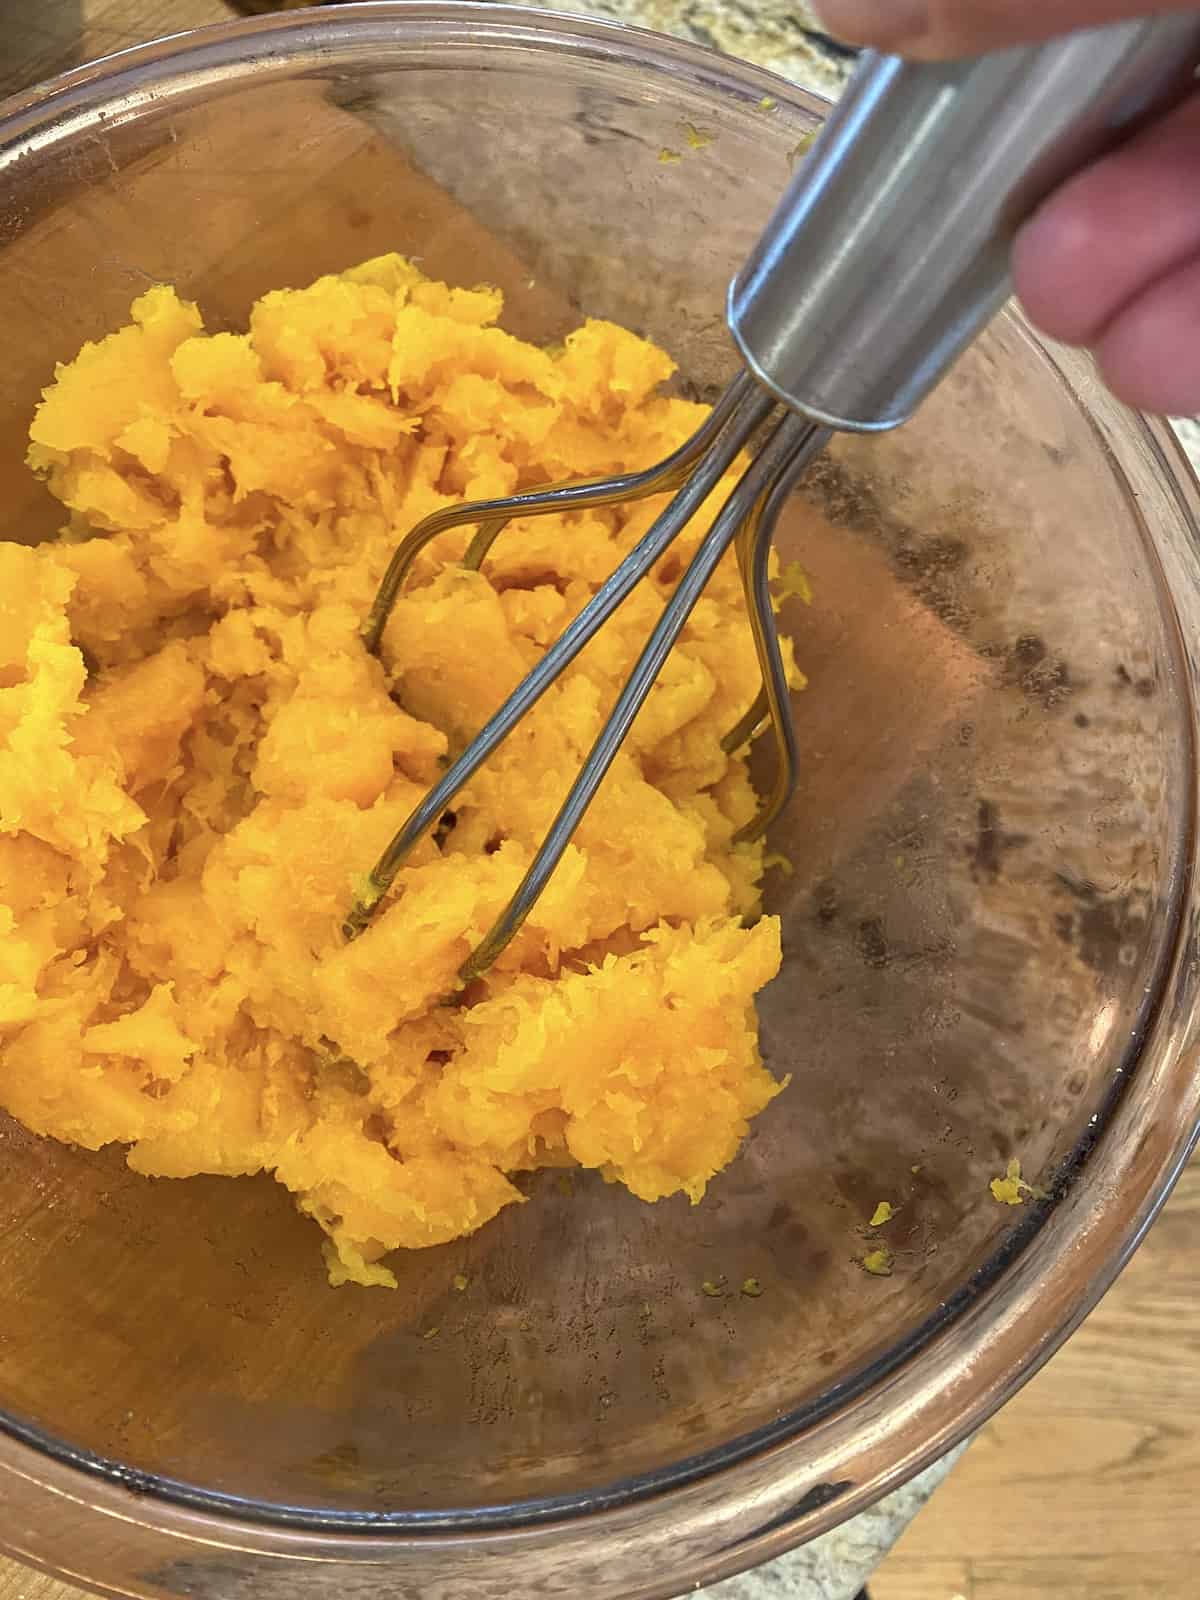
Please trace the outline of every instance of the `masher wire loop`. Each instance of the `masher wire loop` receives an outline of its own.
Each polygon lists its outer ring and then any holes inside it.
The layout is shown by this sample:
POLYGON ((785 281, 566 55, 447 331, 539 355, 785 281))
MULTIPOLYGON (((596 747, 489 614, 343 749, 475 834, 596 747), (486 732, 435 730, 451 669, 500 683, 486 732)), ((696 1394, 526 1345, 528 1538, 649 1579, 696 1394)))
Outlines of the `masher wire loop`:
POLYGON ((461 971, 465 979, 480 974, 511 938, 549 878, 721 555, 735 542, 762 674, 762 693, 721 745, 730 754, 771 718, 779 757, 773 792, 742 838, 761 830, 782 805, 797 766, 784 669, 767 589, 767 562, 773 522, 794 479, 834 430, 875 433, 903 423, 996 312, 1008 294, 1011 242, 1017 225, 1060 182, 1121 137, 1139 119, 1191 90, 1200 49, 1200 12, 1182 12, 1077 32, 1065 38, 951 63, 913 63, 868 52, 731 287, 726 318, 746 370, 730 385, 703 426, 670 457, 646 471, 437 511, 398 546, 362 631, 367 648, 377 652, 393 604, 415 556, 439 533, 467 523, 477 527, 465 561, 476 568, 509 520, 677 491, 650 529, 418 806, 380 858, 343 928, 349 939, 362 932, 412 847, 434 826, 451 800, 646 575, 780 402, 789 409, 728 498, 688 566, 516 895, 461 971))
POLYGON ((776 766, 772 792, 753 818, 733 835, 735 845, 761 836, 779 816, 795 788, 798 774, 798 755, 786 667, 783 659, 769 586, 769 561, 774 532, 780 512, 810 462, 823 449, 830 436, 828 430, 818 429, 813 437, 802 437, 792 457, 764 498, 757 512, 743 524, 737 536, 739 559, 749 615, 763 679, 762 687, 749 711, 720 743, 728 755, 752 739, 768 719, 776 740, 776 766))
MULTIPOLYGON (((472 545, 488 549, 508 518, 555 513, 654 495, 678 484, 675 495, 634 548, 420 802, 376 862, 343 927, 350 940, 363 932, 413 848, 432 830, 460 790, 584 648, 634 588, 651 571, 776 408, 775 402, 743 374, 738 374, 699 430, 666 460, 645 472, 532 492, 502 501, 479 502, 437 511, 417 526, 396 551, 362 634, 369 648, 377 648, 395 599, 416 555, 431 539, 455 526, 475 524, 479 530, 472 545)), ((463 966, 464 978, 481 974, 513 936, 548 880, 721 555, 743 527, 769 542, 768 506, 772 522, 782 498, 770 494, 775 477, 788 471, 800 449, 822 431, 793 416, 786 416, 732 492, 688 567, 520 888, 489 935, 463 966)), ((742 566, 751 608, 764 611, 754 622, 756 644, 763 667, 765 708, 773 718, 781 712, 789 726, 775 733, 780 752, 795 751, 785 693, 765 694, 768 675, 774 670, 784 677, 765 578, 765 547, 762 582, 756 587, 742 566)))
POLYGON ((386 625, 416 556, 434 539, 454 527, 478 524, 478 531, 465 556, 463 566, 477 571, 496 537, 512 519, 587 509, 672 491, 681 485, 687 472, 730 423, 738 409, 756 389, 748 375, 740 372, 718 399, 706 421, 671 456, 643 471, 593 480, 574 480, 495 500, 445 507, 422 519, 396 548, 360 634, 368 651, 377 655, 386 625))
MULTIPOLYGON (((794 466, 799 471, 825 443, 829 433, 793 414, 787 414, 732 492, 677 585, 556 818, 521 883, 496 923, 459 971, 464 984, 486 971, 515 935, 545 887, 647 697, 669 653, 717 565, 764 496, 770 499, 775 477, 794 466)), ((791 752, 796 749, 785 695, 781 713, 788 732, 783 736, 791 752)), ((779 652, 773 620, 767 624, 779 652)), ((784 769, 784 801, 790 780, 784 769)), ((770 616, 769 591, 765 603, 770 616)))

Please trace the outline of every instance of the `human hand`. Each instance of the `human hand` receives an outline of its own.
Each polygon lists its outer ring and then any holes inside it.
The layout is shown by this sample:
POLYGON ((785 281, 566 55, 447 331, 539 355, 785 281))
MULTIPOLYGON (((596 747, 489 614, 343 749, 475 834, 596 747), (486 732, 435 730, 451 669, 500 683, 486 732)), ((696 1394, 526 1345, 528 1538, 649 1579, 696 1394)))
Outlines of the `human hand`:
MULTIPOLYGON (((1092 349, 1108 387, 1130 405, 1174 415, 1200 413, 1200 95, 1196 94, 1060 187, 1016 236, 1013 264, 1015 288, 1031 318, 1049 337, 1092 349)), ((816 0, 823 23, 837 37, 919 59, 947 59, 1033 41, 1108 22, 1195 7, 1178 0, 816 0)))

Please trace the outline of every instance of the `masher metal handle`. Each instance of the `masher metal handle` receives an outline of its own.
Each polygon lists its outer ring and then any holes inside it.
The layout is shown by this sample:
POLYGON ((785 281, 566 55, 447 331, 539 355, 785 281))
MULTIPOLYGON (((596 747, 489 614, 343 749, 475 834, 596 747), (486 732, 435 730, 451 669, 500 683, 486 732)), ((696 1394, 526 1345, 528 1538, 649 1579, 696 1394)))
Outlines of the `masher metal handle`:
POLYGON ((729 293, 728 322, 748 368, 791 407, 834 429, 881 431, 903 423, 1008 297, 1011 242, 1018 227, 1056 186, 1191 84, 1200 50, 1200 15, 1191 13, 1107 26, 1042 44, 952 63, 924 65, 868 52, 729 293))
MULTIPOLYGON (((1200 47, 1200 15, 1112 26, 1045 45, 948 65, 924 66, 868 55, 731 290, 727 319, 751 373, 795 414, 780 417, 704 534, 526 874, 489 932, 459 970, 464 985, 484 972, 515 934, 552 875, 712 572, 737 540, 765 689, 723 744, 727 752, 750 736, 769 713, 782 765, 774 793, 744 839, 768 823, 788 794, 796 753, 765 574, 772 525, 792 480, 836 429, 878 431, 903 422, 1007 297, 1011 239, 1018 225, 1055 185, 1190 82, 1200 47)), ((416 551, 453 525, 477 526, 468 559, 476 565, 509 518, 544 515, 677 489, 648 531, 422 800, 376 862, 344 926, 348 939, 364 932, 407 858, 483 762, 568 667, 635 585, 649 573, 779 406, 741 372, 697 433, 668 460, 646 471, 588 484, 533 491, 505 500, 448 507, 424 519, 398 548, 363 631, 367 647, 375 651, 416 551)))

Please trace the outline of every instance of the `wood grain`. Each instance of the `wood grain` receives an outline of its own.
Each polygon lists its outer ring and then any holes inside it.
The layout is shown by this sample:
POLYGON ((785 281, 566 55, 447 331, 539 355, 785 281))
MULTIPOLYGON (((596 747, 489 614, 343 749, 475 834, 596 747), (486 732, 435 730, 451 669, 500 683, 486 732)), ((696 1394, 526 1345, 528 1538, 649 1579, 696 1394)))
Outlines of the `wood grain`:
MULTIPOLYGON (((876 1597, 885 1592, 888 1600, 966 1600, 971 1574, 968 1562, 962 1559, 942 1561, 922 1558, 909 1559, 894 1555, 887 1562, 872 1592, 876 1597)), ((1004 1600, 1024 1600, 1023 1595, 1006 1596, 1004 1600)), ((27 1600, 44 1600, 42 1595, 34 1595, 27 1600)), ((932 1514, 928 1508, 923 1515, 932 1514)), ((946 1490, 940 1489, 939 1496, 946 1490)))
POLYGON ((79 64, 153 38, 235 18, 238 13, 220 0, 35 0, 0 0, 0 95, 11 94, 79 64))
POLYGON ((1200 1589, 1200 1159, 1196 1160, 1128 1270, 1081 1331, 1034 1381, 987 1427, 925 1514, 917 1519, 871 1584, 877 1600, 1106 1600, 1194 1600, 1200 1589))
POLYGON ((86 1600, 83 1592, 53 1579, 12 1562, 4 1562, 0 1568, 0 1600, 86 1600))
MULTIPOLYGON (((872 1600, 1195 1600, 1200 1587, 1200 1168, 1198 1158, 1126 1273, 1078 1335, 990 1425, 872 1581, 872 1600)), ((9 1562, 0 1562, 0 1600, 83 1600, 81 1592, 9 1562)))
MULTIPOLYGON (((1042 1375, 987 1428, 958 1471, 907 1535, 872 1584, 874 1600, 1179 1600, 1191 1600, 1200 1590, 1200 1313, 1200 1165, 1194 1165, 1145 1246, 1099 1311, 1042 1375)), ((0 0, 0 93, 10 92, 76 63, 161 33, 223 20, 232 12, 217 0, 0 0)), ((80 1592, 10 1562, 0 1563, 0 1600, 70 1600, 80 1592)))
MULTIPOLYGON (((41 0, 35 5, 26 0, 0 0, 0 95, 12 94, 80 63, 163 34, 230 19, 234 12, 219 0, 110 0, 41 0)), ((0 1600, 85 1600, 83 1592, 12 1561, 0 1560, 0 1600)))

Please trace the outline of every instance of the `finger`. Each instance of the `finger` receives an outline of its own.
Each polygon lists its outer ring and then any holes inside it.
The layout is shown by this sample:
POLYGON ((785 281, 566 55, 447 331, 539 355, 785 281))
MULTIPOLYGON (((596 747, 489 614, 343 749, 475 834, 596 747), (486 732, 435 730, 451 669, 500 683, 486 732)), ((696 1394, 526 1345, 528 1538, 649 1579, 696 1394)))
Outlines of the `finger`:
POLYGON ((1014 287, 1031 317, 1049 336, 1069 343, 1091 344, 1132 298, 1200 250, 1200 97, 1195 95, 1119 150, 1071 180, 1047 201, 1017 236, 1013 256, 1014 287))
POLYGON ((1092 27, 1116 21, 1195 9, 1194 0, 814 0, 814 9, 829 32, 845 41, 924 59, 948 59, 1050 38, 1084 27, 1092 27))
POLYGON ((1121 400, 1136 408, 1183 417, 1200 412, 1200 256, 1196 256, 1153 284, 1121 311, 1099 341, 1095 351, 1104 381, 1121 400))

